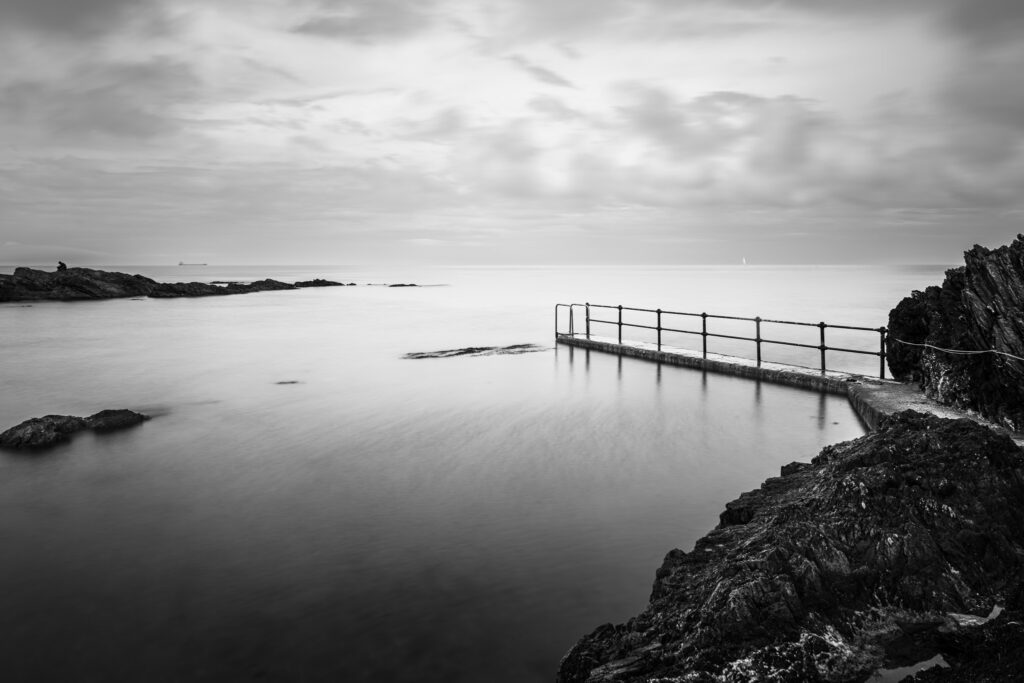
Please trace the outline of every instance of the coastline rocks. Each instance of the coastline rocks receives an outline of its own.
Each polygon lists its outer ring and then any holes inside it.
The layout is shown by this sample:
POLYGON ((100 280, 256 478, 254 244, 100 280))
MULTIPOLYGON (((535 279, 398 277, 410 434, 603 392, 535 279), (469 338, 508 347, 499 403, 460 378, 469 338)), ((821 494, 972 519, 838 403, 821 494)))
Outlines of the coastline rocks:
POLYGON ((72 268, 52 273, 23 267, 15 268, 14 275, 0 275, 0 301, 44 300, 49 299, 67 301, 142 296, 149 295, 159 284, 143 276, 81 268, 72 268))
MULTIPOLYGON (((297 281, 294 286, 300 288, 317 287, 340 286, 347 286, 342 283, 327 280, 319 278, 306 281, 297 281)), ((354 285, 354 282, 349 284, 354 285)))
POLYGON ((914 641, 916 662, 930 658, 941 645, 939 634, 965 628, 950 613, 988 615, 996 604, 1019 609, 1024 576, 1024 454, 1011 440, 969 420, 952 420, 906 411, 887 419, 876 433, 826 448, 807 466, 787 466, 788 476, 773 478, 727 505, 718 527, 695 544, 693 551, 672 550, 657 573, 648 608, 625 624, 602 626, 581 640, 563 659, 557 678, 561 683, 631 681, 861 681, 880 666, 906 666, 907 641, 914 641))
POLYGON ((991 250, 978 246, 965 253, 965 266, 949 270, 942 285, 915 292, 903 300, 890 312, 887 360, 896 379, 919 382, 926 395, 947 405, 973 411, 1014 431, 1024 431, 1024 359, 1024 306, 1024 238, 1023 234, 1010 245, 991 250), (1001 353, 954 354, 928 347, 973 352, 997 351, 1001 353))
POLYGON ((339 283, 320 279, 291 284, 269 279, 260 280, 246 284, 233 282, 223 286, 212 283, 159 283, 143 276, 83 268, 72 268, 50 272, 20 267, 11 275, 0 274, 0 302, 43 300, 60 300, 65 301, 136 297, 168 298, 218 296, 268 291, 289 290, 305 287, 343 286, 339 283))
POLYGON ((100 433, 131 427, 149 419, 149 416, 129 410, 104 410, 86 418, 64 415, 49 415, 39 418, 31 418, 7 430, 0 434, 0 448, 19 449, 41 450, 68 441, 75 432, 90 429, 100 433))

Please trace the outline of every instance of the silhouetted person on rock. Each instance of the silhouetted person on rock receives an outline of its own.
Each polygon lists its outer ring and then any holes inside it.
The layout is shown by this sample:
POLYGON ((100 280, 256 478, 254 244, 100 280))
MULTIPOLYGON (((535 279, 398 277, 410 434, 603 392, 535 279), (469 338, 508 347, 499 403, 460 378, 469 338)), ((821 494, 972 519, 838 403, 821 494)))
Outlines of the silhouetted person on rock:
POLYGON ((67 267, 65 263, 61 261, 58 261, 57 271, 60 272, 66 271, 67 267))

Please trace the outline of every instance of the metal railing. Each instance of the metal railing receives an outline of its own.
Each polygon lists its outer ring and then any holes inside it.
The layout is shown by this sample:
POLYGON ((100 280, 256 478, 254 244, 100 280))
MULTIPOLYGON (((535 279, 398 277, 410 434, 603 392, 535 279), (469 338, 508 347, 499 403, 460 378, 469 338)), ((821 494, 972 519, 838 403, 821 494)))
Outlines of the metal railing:
POLYGON ((567 334, 559 331, 559 311, 566 308, 569 314, 567 335, 575 337, 575 313, 578 308, 584 308, 585 329, 583 333, 589 341, 593 324, 611 325, 616 327, 618 344, 623 344, 623 328, 636 328, 655 331, 657 336, 657 350, 662 351, 662 332, 701 336, 702 355, 706 360, 708 353, 708 338, 715 338, 754 342, 757 366, 762 366, 762 345, 770 344, 819 350, 820 356, 820 370, 823 375, 827 372, 826 352, 835 352, 876 356, 879 360, 879 377, 885 379, 885 356, 887 340, 887 329, 883 327, 874 328, 823 323, 811 323, 753 317, 730 316, 639 308, 585 303, 555 305, 555 328, 556 338, 567 334), (879 338, 879 351, 873 351, 826 345, 826 329, 876 333, 879 338), (819 328, 819 344, 809 344, 761 337, 762 327, 765 323, 783 325, 819 328), (708 320, 728 320, 754 323, 754 337, 708 331, 708 320), (664 316, 678 316, 701 319, 701 330, 663 326, 664 316), (647 325, 623 321, 623 311, 656 314, 655 325, 647 325), (617 311, 617 318, 613 320, 592 317, 591 308, 617 311))

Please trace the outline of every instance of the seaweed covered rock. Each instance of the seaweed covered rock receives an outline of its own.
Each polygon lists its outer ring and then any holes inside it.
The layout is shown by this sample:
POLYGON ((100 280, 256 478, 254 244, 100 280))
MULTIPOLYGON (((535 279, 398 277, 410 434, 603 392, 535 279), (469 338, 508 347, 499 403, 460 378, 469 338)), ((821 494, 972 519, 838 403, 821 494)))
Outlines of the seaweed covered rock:
POLYGON ((947 271, 943 284, 914 292, 890 311, 887 359, 896 379, 918 381, 927 395, 947 405, 974 411, 1015 431, 1024 431, 1024 263, 1024 235, 1011 244, 992 250, 977 246, 965 253, 965 266, 947 271))
POLYGON ((717 528, 697 542, 692 551, 671 550, 657 573, 648 608, 625 624, 602 626, 579 642, 563 659, 557 679, 562 682, 668 681, 858 681, 883 664, 897 660, 902 641, 938 631, 953 613, 984 615, 1020 591, 1024 566, 1024 454, 1009 438, 968 420, 949 420, 906 410, 886 420, 876 433, 825 449, 806 467, 787 467, 788 476, 773 478, 728 505, 717 528))

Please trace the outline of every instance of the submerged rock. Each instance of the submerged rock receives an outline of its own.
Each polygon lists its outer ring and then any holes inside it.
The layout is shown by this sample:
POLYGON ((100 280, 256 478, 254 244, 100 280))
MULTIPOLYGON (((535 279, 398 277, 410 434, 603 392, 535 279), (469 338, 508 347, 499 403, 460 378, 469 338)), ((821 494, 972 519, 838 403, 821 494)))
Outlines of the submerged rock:
POLYGON ((519 344, 502 347, 468 347, 457 349, 444 350, 429 352, 422 352, 408 353, 403 356, 404 359, 446 358, 460 356, 514 355, 548 350, 548 347, 539 346, 534 344, 519 344))
POLYGON ((896 661, 908 637, 934 650, 939 639, 923 637, 949 627, 949 613, 985 615, 997 604, 1019 602, 1024 576, 1024 453, 1007 437, 968 420, 950 420, 908 411, 887 419, 876 433, 826 448, 807 466, 787 467, 788 476, 771 479, 727 505, 718 528, 699 540, 692 551, 672 550, 657 573, 648 608, 625 624, 603 626, 584 638, 563 658, 557 680, 563 683, 629 681, 861 681, 878 667, 896 661))
POLYGON ((890 311, 887 361, 896 379, 918 381, 927 395, 947 405, 976 412, 1015 431, 1024 431, 1024 238, 1023 234, 1010 245, 991 250, 978 246, 965 253, 965 266, 949 270, 942 285, 914 292, 890 311))
POLYGON ((52 447, 69 440, 73 433, 88 429, 102 433, 130 427, 149 419, 149 416, 129 410, 104 410, 86 418, 64 415, 49 415, 39 418, 32 418, 0 434, 0 447, 12 449, 29 449, 38 450, 52 447))

